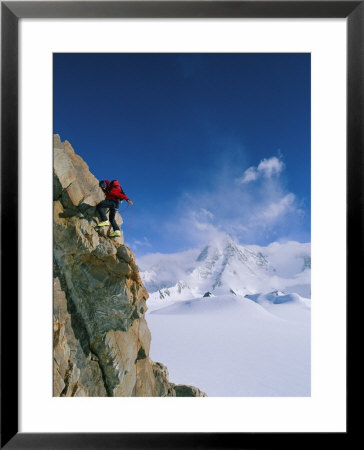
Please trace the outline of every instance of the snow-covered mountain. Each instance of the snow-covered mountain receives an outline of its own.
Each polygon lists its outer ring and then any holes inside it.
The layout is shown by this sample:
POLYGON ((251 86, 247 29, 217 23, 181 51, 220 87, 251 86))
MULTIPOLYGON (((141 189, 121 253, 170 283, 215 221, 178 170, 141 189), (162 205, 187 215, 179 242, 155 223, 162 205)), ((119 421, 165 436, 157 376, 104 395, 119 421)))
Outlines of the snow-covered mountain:
POLYGON ((150 295, 148 302, 150 310, 167 306, 177 301, 229 294, 241 296, 256 294, 266 294, 270 292, 280 290, 284 293, 297 293, 304 297, 310 297, 310 244, 303 244, 296 242, 289 242, 284 244, 274 243, 266 247, 240 245, 227 235, 220 240, 209 244, 202 248, 181 253, 165 255, 160 254, 148 255, 139 259, 142 279, 150 295))
POLYGON ((147 320, 153 336, 151 354, 154 359, 166 361, 173 379, 187 379, 189 383, 200 386, 210 396, 310 396, 310 282, 311 268, 310 245, 296 242, 273 243, 265 247, 240 245, 227 235, 219 240, 212 242, 202 248, 174 254, 164 255, 160 254, 148 255, 138 260, 143 281, 149 293, 147 320))

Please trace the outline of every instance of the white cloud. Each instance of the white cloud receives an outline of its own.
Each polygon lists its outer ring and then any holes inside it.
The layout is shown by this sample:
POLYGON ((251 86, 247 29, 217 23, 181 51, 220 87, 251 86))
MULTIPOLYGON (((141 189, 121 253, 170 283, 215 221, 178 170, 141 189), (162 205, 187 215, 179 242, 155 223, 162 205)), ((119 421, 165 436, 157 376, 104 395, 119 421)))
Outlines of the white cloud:
POLYGON ((271 178, 275 175, 279 175, 284 168, 284 163, 278 158, 276 156, 266 159, 266 158, 261 161, 257 167, 252 166, 245 170, 242 177, 238 178, 236 181, 242 184, 248 183, 256 180, 261 177, 266 178, 271 178))
POLYGON ((170 221, 164 224, 164 232, 176 240, 185 242, 192 247, 211 241, 218 241, 226 233, 243 243, 250 243, 265 242, 287 236, 296 236, 302 231, 302 222, 305 214, 295 194, 286 189, 285 184, 279 175, 284 170, 284 164, 279 157, 265 158, 255 167, 251 167, 245 171, 238 184, 234 175, 236 168, 233 164, 220 165, 207 183, 200 190, 186 191, 179 200, 175 212, 170 221), (250 183, 242 188, 242 183, 250 183), (252 183, 259 178, 259 182, 252 183))
POLYGON ((288 193, 288 194, 274 202, 270 203, 258 214, 258 219, 273 222, 278 218, 283 216, 294 208, 295 199, 295 195, 292 193, 288 193))
POLYGON ((283 162, 276 157, 272 157, 268 159, 263 159, 259 164, 257 170, 260 173, 265 177, 268 178, 272 177, 273 175, 277 175, 283 170, 284 166, 283 162))
POLYGON ((218 228, 213 222, 214 216, 210 211, 204 208, 202 208, 195 210, 190 210, 190 211, 186 218, 189 224, 189 231, 191 236, 193 236, 199 240, 201 240, 202 237, 209 240, 210 239, 215 238, 221 233, 218 228))
POLYGON ((199 204, 206 204, 206 200, 200 195, 194 195, 194 201, 190 200, 190 205, 184 209, 183 215, 176 217, 174 221, 164 224, 166 232, 175 236, 183 236, 183 239, 193 245, 199 245, 206 242, 220 239, 225 234, 220 228, 220 219, 213 214, 210 210, 204 207, 200 207, 199 204))
POLYGON ((257 170, 255 167, 251 167, 246 170, 241 178, 236 181, 239 181, 241 183, 248 183, 257 179, 259 175, 257 170))

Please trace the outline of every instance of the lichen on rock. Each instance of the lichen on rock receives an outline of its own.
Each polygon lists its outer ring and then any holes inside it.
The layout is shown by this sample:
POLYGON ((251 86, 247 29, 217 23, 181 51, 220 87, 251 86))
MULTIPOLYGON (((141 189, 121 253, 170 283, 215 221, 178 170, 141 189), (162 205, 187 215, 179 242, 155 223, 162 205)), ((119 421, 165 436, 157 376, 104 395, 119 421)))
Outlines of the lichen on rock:
MULTIPOLYGON (((153 362, 149 356, 151 337, 145 318, 148 294, 141 280, 134 253, 125 245, 122 231, 120 238, 108 238, 109 227, 97 228, 99 220, 96 206, 104 197, 97 180, 91 173, 87 165, 67 141, 62 142, 59 135, 54 135, 54 186, 53 190, 54 210, 54 366, 54 396, 181 396, 206 396, 197 388, 189 387, 181 388, 169 382, 167 369, 160 363, 153 362)), ((115 219, 120 227, 123 222, 118 212, 115 219)))

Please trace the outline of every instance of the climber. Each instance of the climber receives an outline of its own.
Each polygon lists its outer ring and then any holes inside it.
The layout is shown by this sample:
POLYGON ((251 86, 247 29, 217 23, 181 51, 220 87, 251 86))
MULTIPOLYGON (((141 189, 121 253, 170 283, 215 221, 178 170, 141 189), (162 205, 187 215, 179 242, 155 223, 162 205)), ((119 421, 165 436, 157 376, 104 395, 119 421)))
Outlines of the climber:
POLYGON ((118 181, 114 180, 110 182, 107 180, 101 180, 99 183, 100 188, 102 189, 105 194, 105 200, 101 201, 96 207, 102 221, 98 223, 97 227, 102 227, 107 226, 111 224, 113 228, 113 232, 108 237, 119 237, 121 234, 120 229, 117 224, 115 220, 115 216, 116 212, 119 208, 121 202, 125 200, 131 205, 133 205, 132 201, 126 195, 123 191, 118 181), (106 211, 109 208, 109 220, 107 220, 106 211))

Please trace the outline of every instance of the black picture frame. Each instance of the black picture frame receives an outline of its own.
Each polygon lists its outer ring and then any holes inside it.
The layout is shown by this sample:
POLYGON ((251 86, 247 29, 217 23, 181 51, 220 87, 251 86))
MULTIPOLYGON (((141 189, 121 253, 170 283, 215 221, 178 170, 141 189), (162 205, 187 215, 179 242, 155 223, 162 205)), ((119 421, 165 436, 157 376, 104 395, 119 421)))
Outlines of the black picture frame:
MULTIPOLYGON (((18 20, 24 18, 228 18, 346 18, 347 24, 347 228, 347 307, 359 288, 359 284, 364 272, 363 258, 359 261, 356 255, 363 256, 363 219, 364 185, 363 181, 364 129, 364 1, 167 1, 134 1, 1 1, 1 265, 1 448, 18 449, 80 449, 173 448, 177 449, 194 448, 255 448, 270 447, 278 442, 281 447, 291 447, 299 443, 305 445, 313 435, 309 433, 268 433, 77 433, 19 433, 18 428, 18 286, 19 280, 17 271, 19 245, 15 238, 9 239, 9 227, 5 224, 10 224, 12 236, 16 236, 18 231, 18 144, 18 20)), ((338 445, 347 446, 351 430, 349 421, 350 411, 348 407, 348 424, 346 433, 330 433, 338 445)), ((328 443, 328 433, 314 433, 315 444, 328 443)), ((350 349, 349 334, 346 348, 350 349)), ((347 376, 350 373, 348 357, 347 376)))

